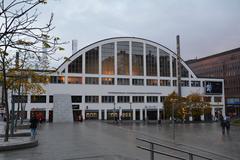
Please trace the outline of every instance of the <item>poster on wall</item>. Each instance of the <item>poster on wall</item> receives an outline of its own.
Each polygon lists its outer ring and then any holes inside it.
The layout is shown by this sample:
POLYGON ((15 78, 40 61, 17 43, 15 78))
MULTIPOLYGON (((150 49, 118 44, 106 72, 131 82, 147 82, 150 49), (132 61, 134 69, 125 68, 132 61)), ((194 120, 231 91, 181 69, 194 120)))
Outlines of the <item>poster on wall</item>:
POLYGON ((223 92, 222 86, 222 82, 207 81, 205 81, 205 94, 210 94, 208 95, 212 94, 214 95, 218 94, 222 94, 223 92))

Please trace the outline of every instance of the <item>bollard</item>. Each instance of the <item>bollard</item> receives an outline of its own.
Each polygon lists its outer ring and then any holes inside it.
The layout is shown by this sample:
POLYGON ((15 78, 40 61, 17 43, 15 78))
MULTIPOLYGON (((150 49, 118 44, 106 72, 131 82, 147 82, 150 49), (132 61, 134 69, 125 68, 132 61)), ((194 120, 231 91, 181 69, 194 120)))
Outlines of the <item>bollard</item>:
POLYGON ((152 142, 150 145, 151 152, 150 153, 150 160, 154 160, 154 144, 152 142))
POLYGON ((189 160, 193 160, 193 154, 189 153, 189 160))

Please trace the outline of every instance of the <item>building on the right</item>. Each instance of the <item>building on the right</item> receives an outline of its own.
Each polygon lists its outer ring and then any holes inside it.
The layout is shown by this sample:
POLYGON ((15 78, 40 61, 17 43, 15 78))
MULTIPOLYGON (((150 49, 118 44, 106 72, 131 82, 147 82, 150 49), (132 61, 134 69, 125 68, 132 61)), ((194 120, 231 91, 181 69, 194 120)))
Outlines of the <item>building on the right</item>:
POLYGON ((225 107, 226 114, 228 114, 232 116, 240 116, 240 48, 236 48, 236 49, 229 50, 221 53, 216 54, 206 57, 198 59, 194 59, 186 61, 187 64, 198 77, 208 77, 223 78, 225 83, 224 87, 225 91, 225 107))

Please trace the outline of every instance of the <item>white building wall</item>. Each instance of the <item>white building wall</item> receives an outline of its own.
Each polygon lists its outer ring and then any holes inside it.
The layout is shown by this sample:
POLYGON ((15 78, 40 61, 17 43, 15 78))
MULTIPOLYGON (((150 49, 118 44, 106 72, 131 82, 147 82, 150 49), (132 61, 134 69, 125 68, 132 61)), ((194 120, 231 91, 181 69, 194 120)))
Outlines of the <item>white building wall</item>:
MULTIPOLYGON (((107 114, 107 110, 111 110, 115 107, 113 103, 85 103, 85 95, 94 95, 99 96, 99 100, 101 101, 101 96, 115 96, 116 108, 117 110, 120 106, 122 110, 131 108, 129 103, 117 103, 117 96, 145 96, 145 103, 132 103, 131 109, 135 110, 140 109, 140 118, 142 121, 143 117, 142 112, 148 108, 154 108, 159 110, 163 110, 163 105, 160 101, 160 96, 167 96, 173 92, 173 91, 177 92, 177 86, 173 86, 173 80, 176 80, 176 77, 172 77, 172 57, 177 57, 174 53, 165 47, 158 44, 154 42, 142 39, 129 37, 131 38, 121 38, 109 39, 95 43, 79 51, 75 54, 70 57, 70 61, 66 61, 58 68, 56 72, 50 75, 61 76, 59 75, 65 76, 65 84, 49 84, 44 87, 46 91, 47 99, 47 103, 28 103, 25 109, 29 112, 32 108, 40 108, 45 109, 47 113, 53 109, 53 103, 49 103, 48 95, 61 94, 78 95, 82 96, 82 103, 80 103, 80 109, 84 118, 86 110, 99 110, 99 120, 101 116, 100 110, 104 110, 104 119, 106 119, 107 114), (129 41, 130 45, 133 41, 143 43, 143 54, 144 76, 131 76, 132 72, 132 67, 131 44, 129 50, 130 55, 129 60, 130 68, 130 76, 117 76, 117 41, 129 41), (165 51, 170 54, 170 77, 159 77, 159 63, 157 65, 158 77, 146 77, 146 43, 157 47, 157 62, 159 62, 159 48, 165 51), (114 62, 115 60, 115 75, 101 75, 101 45, 105 44, 108 43, 114 43, 115 45, 114 55, 115 55, 114 62), (85 52, 95 47, 99 47, 100 54, 99 55, 99 74, 93 75, 95 74, 89 75, 85 74, 85 52), (82 74, 74 73, 68 73, 68 64, 82 54, 83 59, 82 66, 83 71, 82 74), (146 86, 147 79, 162 79, 171 80, 171 86, 146 86), (76 76, 83 77, 83 84, 67 84, 67 76, 76 76), (99 77, 99 85, 85 85, 84 78, 85 76, 99 77), (115 77, 115 85, 101 85, 101 77, 115 77), (129 78, 130 82, 130 86, 117 85, 117 78, 129 78), (137 78, 144 79, 144 86, 135 86, 131 84, 133 78, 137 78), (158 103, 146 103, 146 96, 158 96, 158 103), (61 72, 65 69, 65 73, 61 72)), ((195 75, 188 67, 184 62, 182 62, 184 66, 188 69, 189 73, 189 78, 182 78, 182 80, 189 80, 189 85, 191 85, 191 80, 201 81, 201 86, 202 87, 182 87, 182 96, 186 96, 192 93, 196 92, 204 95, 205 92, 202 83, 204 81, 219 81, 224 82, 220 79, 198 79, 195 75)), ((215 108, 224 108, 224 92, 221 96, 222 96, 222 103, 214 103, 212 100, 211 104, 214 105, 212 113, 215 108)), ((48 113, 45 118, 48 119, 48 113)), ((213 100, 214 95, 211 95, 213 100)), ((137 117, 134 115, 134 119, 137 117)), ((29 97, 30 100, 30 94, 29 97)))

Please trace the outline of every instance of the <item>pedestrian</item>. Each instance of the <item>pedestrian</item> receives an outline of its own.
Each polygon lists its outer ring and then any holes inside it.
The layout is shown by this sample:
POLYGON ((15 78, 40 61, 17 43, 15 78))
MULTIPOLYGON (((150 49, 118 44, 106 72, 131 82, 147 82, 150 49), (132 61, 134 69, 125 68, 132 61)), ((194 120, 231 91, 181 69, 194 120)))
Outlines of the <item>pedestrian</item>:
POLYGON ((79 115, 79 121, 82 122, 83 120, 82 119, 82 115, 79 115))
POLYGON ((230 117, 228 115, 226 118, 226 123, 225 121, 227 133, 228 135, 230 131, 230 117))
POLYGON ((38 121, 35 115, 36 114, 33 114, 30 120, 30 124, 31 134, 31 138, 34 140, 36 136, 36 131, 38 123, 38 121))
POLYGON ((219 115, 220 124, 222 128, 222 134, 225 134, 225 131, 226 123, 222 114, 219 115))

